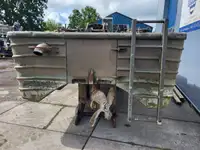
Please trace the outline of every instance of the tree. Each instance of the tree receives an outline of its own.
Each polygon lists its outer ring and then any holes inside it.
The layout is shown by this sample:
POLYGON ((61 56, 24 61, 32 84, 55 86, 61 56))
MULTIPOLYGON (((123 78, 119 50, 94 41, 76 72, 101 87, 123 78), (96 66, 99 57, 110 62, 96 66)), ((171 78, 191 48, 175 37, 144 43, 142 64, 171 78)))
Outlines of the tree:
POLYGON ((48 0, 1 0, 0 7, 0 21, 1 21, 11 26, 15 23, 13 22, 19 21, 20 25, 24 27, 22 28, 25 30, 29 30, 36 31, 43 30, 42 22, 43 22, 44 13, 44 9, 46 9, 48 0))
POLYGON ((74 29, 81 28, 85 28, 87 24, 88 23, 92 23, 96 21, 100 16, 97 12, 95 8, 88 6, 84 7, 86 8, 81 9, 81 11, 77 10, 79 9, 75 9, 71 12, 73 13, 69 16, 69 23, 68 27, 71 28, 76 28, 74 29))
POLYGON ((76 29, 82 26, 82 15, 78 9, 74 9, 72 12, 72 13, 69 17, 69 23, 68 27, 71 28, 75 28, 76 29))
POLYGON ((49 31, 54 31, 58 29, 58 28, 62 26, 60 23, 56 23, 54 20, 50 19, 48 19, 45 23, 44 21, 44 26, 43 24, 44 30, 49 31))

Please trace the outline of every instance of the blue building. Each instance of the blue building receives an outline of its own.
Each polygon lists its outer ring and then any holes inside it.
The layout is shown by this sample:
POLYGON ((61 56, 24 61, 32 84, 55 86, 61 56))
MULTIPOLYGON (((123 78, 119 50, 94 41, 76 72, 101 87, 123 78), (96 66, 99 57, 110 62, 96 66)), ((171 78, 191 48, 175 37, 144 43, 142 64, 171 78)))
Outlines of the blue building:
MULTIPOLYGON (((132 24, 132 18, 129 17, 118 12, 115 12, 105 17, 106 18, 111 18, 112 20, 112 24, 114 29, 114 26, 125 25, 126 25, 128 29, 130 29, 132 24)), ((152 32, 153 27, 146 24, 140 23, 138 25, 137 23, 137 28, 140 29, 144 29, 149 31, 147 32, 152 32)), ((105 18, 97 20, 98 25, 99 24, 103 24, 102 23, 104 19, 105 18)))

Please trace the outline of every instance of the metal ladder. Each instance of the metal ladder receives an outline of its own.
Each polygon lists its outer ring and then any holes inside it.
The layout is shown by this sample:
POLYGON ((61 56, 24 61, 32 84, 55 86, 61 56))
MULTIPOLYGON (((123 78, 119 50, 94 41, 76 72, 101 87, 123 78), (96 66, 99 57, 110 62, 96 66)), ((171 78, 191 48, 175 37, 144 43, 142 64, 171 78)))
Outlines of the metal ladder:
POLYGON ((133 82, 134 78, 135 58, 136 44, 136 27, 137 23, 161 23, 162 25, 162 48, 160 62, 159 81, 158 95, 157 98, 158 98, 157 105, 157 124, 160 125, 162 124, 161 113, 160 109, 162 102, 163 98, 164 86, 165 65, 165 52, 167 48, 168 32, 168 20, 147 20, 141 21, 134 19, 132 22, 132 33, 131 44, 130 59, 130 63, 129 82, 129 86, 128 105, 128 115, 127 120, 129 124, 132 120, 132 116, 133 98, 134 98, 133 91, 134 86, 133 82))

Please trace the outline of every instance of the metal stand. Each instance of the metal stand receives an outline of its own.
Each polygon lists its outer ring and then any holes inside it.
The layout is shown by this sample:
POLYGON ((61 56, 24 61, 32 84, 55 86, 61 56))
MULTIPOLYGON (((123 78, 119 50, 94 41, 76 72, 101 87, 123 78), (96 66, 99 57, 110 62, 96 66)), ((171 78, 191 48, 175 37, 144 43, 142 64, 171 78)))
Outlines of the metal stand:
POLYGON ((132 22, 132 32, 131 45, 130 60, 130 65, 129 80, 129 89, 128 104, 128 116, 127 121, 130 122, 131 122, 132 118, 132 113, 133 97, 133 85, 134 75, 135 61, 135 57, 136 41, 136 27, 137 21, 135 18, 132 22))
POLYGON ((162 124, 161 117, 161 113, 160 109, 162 104, 163 104, 162 99, 163 101, 164 82, 165 68, 165 53, 167 48, 168 32, 168 20, 149 20, 139 21, 135 19, 132 22, 132 31, 131 46, 130 59, 130 63, 129 82, 129 87, 128 106, 128 114, 127 121, 130 123, 132 119, 132 115, 133 99, 134 96, 133 93, 134 84, 133 86, 134 74, 135 59, 136 41, 136 28, 137 23, 161 23, 163 24, 162 37, 162 48, 160 61, 160 65, 159 82, 158 92, 157 113, 157 124, 160 125, 162 124))
POLYGON ((162 104, 163 106, 163 100, 164 84, 165 68, 165 63, 166 55, 165 57, 167 47, 168 35, 168 20, 165 20, 163 24, 162 35, 162 49, 160 63, 160 68, 159 85, 158 97, 157 114, 157 124, 160 125, 162 124, 161 116, 160 113, 161 113, 160 108, 162 104))

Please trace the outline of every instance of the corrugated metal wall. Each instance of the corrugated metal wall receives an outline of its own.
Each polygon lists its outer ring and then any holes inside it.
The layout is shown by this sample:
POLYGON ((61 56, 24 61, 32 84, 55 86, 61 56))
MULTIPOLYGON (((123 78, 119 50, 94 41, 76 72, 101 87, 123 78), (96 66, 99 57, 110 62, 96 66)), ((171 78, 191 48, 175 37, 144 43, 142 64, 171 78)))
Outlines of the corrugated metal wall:
POLYGON ((113 24, 128 24, 129 26, 130 27, 131 27, 132 21, 132 19, 122 15, 118 13, 114 13, 110 15, 107 17, 112 17, 113 19, 113 24))
POLYGON ((19 83, 19 90, 21 91, 23 98, 25 98, 34 101, 39 101, 49 93, 59 87, 65 84, 67 79, 66 72, 66 51, 65 40, 61 38, 47 38, 49 37, 43 38, 36 38, 32 37, 28 38, 32 34, 30 33, 23 37, 23 36, 19 38, 15 37, 11 38, 12 45, 13 58, 15 61, 15 68, 17 72, 17 79, 19 83), (49 43, 53 46, 58 48, 57 53, 52 55, 47 55, 40 57, 35 56, 33 53, 33 49, 29 48, 29 46, 35 46, 40 43, 42 43, 45 42, 49 43))

